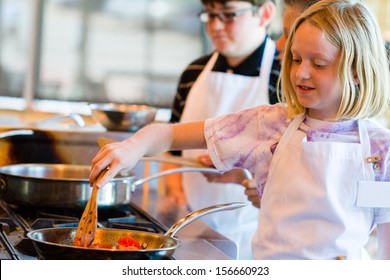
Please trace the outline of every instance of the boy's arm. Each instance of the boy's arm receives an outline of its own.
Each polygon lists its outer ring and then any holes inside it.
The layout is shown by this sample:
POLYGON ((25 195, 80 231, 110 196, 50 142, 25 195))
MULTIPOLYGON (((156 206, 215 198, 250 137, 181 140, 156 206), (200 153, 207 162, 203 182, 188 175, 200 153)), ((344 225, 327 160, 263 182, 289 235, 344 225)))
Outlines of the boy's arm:
MULTIPOLYGON (((164 177, 164 183, 166 194, 169 198, 173 200, 173 202, 179 205, 185 206, 187 204, 187 200, 185 194, 182 184, 182 174, 180 173, 176 173, 178 174, 173 174, 165 176, 164 177)), ((182 167, 184 166, 167 163, 160 163, 160 167, 163 171, 182 167)))

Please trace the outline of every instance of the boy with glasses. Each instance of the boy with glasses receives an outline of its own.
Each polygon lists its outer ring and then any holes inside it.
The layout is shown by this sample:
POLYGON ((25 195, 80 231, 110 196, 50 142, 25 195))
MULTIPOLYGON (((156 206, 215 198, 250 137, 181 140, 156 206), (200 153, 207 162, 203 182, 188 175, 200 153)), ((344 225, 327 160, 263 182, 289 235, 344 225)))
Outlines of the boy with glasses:
MULTIPOLYGON (((191 63, 182 74, 173 105, 171 123, 203 120, 262 104, 277 103, 276 86, 279 75, 279 61, 275 47, 275 43, 268 37, 266 29, 271 22, 276 12, 274 1, 260 0, 235 1, 231 0, 201 0, 205 10, 198 14, 200 21, 204 23, 206 30, 215 49, 213 53, 202 57, 191 63)), ((194 173, 185 173, 170 176, 166 178, 167 193, 178 203, 187 204, 190 210, 196 210, 210 205, 234 201, 245 201, 250 203, 244 193, 244 189, 236 184, 211 183, 202 174, 194 173)), ((258 218, 258 209, 249 205, 239 210, 219 213, 203 218, 210 226, 236 243, 238 247, 238 259, 252 259, 251 240, 257 226, 258 218)), ((205 154, 204 150, 183 151, 183 156, 195 158, 205 154)), ((236 176, 242 172, 238 170, 223 174, 227 181, 231 181, 228 176, 236 176)), ((167 169, 178 167, 166 164, 162 168, 167 169)), ((218 183, 224 180, 218 178, 218 183)), ((238 178, 235 182, 242 182, 238 178)))

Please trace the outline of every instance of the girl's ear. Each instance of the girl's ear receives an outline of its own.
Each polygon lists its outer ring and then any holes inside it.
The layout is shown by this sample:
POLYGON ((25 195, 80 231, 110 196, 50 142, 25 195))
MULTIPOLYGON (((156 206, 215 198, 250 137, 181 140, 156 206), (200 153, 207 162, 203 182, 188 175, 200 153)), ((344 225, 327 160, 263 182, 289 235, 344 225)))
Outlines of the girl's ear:
POLYGON ((265 27, 266 27, 270 24, 274 17, 276 12, 276 8, 275 4, 271 1, 266 1, 257 11, 258 15, 260 19, 260 26, 265 27))
POLYGON ((360 82, 357 76, 356 72, 355 70, 353 76, 355 85, 357 86, 361 83, 360 82))

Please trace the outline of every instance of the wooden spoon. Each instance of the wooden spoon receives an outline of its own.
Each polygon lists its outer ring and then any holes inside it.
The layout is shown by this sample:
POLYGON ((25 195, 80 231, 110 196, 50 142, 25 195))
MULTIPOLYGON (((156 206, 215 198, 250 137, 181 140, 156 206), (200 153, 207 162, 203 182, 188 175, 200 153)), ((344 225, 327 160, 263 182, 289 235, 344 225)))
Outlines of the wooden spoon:
POLYGON ((87 247, 92 244, 96 234, 97 222, 97 213, 98 205, 97 207, 98 197, 98 189, 95 185, 98 180, 105 174, 108 169, 104 169, 97 178, 94 183, 92 192, 89 200, 85 208, 79 223, 74 240, 74 245, 82 247, 87 247))

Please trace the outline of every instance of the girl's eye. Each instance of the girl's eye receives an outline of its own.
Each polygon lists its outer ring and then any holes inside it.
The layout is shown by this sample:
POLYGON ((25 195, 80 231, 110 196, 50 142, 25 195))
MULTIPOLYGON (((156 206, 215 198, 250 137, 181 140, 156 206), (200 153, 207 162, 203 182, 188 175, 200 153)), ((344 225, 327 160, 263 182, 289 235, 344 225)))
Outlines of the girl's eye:
POLYGON ((302 60, 298 58, 294 58, 294 56, 292 59, 293 63, 300 63, 301 61, 302 60))
POLYGON ((323 68, 327 65, 316 63, 314 63, 314 66, 317 68, 323 68))

